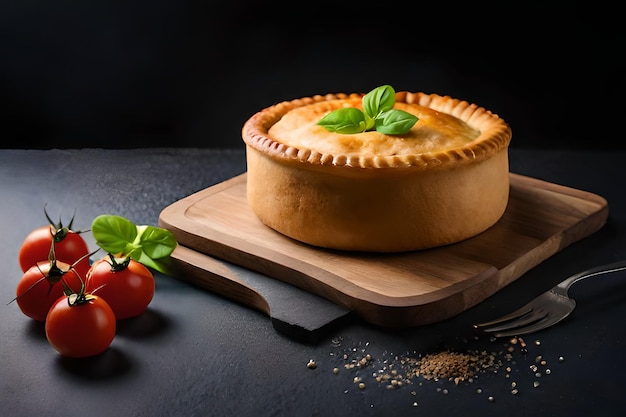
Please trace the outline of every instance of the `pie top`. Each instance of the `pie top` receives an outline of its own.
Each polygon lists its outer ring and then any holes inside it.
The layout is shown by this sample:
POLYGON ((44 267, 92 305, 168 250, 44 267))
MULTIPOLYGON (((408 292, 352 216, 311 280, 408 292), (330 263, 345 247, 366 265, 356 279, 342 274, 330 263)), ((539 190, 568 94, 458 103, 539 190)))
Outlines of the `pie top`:
POLYGON ((398 92, 394 108, 406 111, 418 117, 418 121, 406 134, 390 135, 374 131, 352 134, 345 134, 328 131, 317 123, 325 114, 343 107, 362 108, 362 94, 343 94, 319 96, 280 103, 259 112, 246 122, 243 129, 243 138, 248 145, 279 159, 325 165, 368 168, 400 167, 431 168, 483 159, 508 146, 511 136, 511 131, 508 125, 496 115, 485 109, 461 100, 433 94, 398 92))

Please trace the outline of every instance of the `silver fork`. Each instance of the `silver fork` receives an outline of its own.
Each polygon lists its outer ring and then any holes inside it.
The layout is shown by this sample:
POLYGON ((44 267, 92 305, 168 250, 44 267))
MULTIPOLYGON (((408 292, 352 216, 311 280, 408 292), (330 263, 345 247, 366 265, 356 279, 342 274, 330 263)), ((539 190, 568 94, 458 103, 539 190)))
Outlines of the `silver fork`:
POLYGON ((475 324, 474 327, 488 333, 492 333, 495 337, 508 337, 531 333, 544 329, 559 322, 568 316, 575 309, 576 301, 568 296, 568 290, 574 283, 587 278, 599 275, 621 271, 626 269, 626 259, 616 262, 591 268, 573 275, 558 284, 549 290, 541 294, 524 306, 513 312, 491 321, 475 324))

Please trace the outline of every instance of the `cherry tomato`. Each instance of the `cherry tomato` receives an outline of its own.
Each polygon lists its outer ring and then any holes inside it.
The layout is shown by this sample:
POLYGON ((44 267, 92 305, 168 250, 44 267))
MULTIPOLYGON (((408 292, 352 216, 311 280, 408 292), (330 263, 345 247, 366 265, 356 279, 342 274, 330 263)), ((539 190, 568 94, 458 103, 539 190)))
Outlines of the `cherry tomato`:
POLYGON ((104 299, 90 294, 73 294, 58 299, 49 311, 45 323, 46 337, 53 348, 63 356, 76 358, 94 356, 105 352, 110 346, 114 338, 116 330, 116 321, 114 312, 104 299))
POLYGON ((65 295, 64 288, 64 284, 73 292, 79 292, 81 289, 81 279, 77 274, 75 270, 71 269, 69 265, 59 261, 41 261, 33 266, 24 273, 17 286, 16 291, 16 301, 19 307, 24 314, 33 319, 39 321, 45 321, 48 312, 52 305, 61 297, 65 295))
POLYGON ((74 266, 80 276, 84 279, 90 266, 89 261, 89 251, 87 243, 80 234, 66 227, 56 228, 54 225, 50 224, 35 229, 28 234, 20 247, 19 256, 19 261, 22 271, 25 272, 31 267, 41 261, 49 260, 53 237, 54 239, 54 249, 55 259, 63 262, 72 265, 83 256, 85 258, 74 266))
POLYGON ((110 255, 95 261, 88 273, 85 287, 87 292, 98 295, 106 300, 113 310, 118 320, 134 317, 144 312, 151 301, 155 291, 155 281, 152 272, 144 265, 129 258, 115 258, 110 255))

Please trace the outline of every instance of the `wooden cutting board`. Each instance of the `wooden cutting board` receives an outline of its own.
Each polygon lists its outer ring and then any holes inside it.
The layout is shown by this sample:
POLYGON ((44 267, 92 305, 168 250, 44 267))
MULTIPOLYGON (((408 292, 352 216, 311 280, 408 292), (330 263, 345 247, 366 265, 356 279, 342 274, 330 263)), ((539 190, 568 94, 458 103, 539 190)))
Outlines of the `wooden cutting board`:
MULTIPOLYGON (((428 324, 452 317, 479 303, 557 252, 600 229, 608 219, 608 203, 604 198, 592 193, 512 173, 510 199, 506 212, 498 223, 478 236, 455 244, 433 249, 406 253, 382 254, 344 252, 317 248, 298 242, 278 233, 262 224, 247 205, 245 173, 181 199, 165 208, 159 216, 159 225, 172 231, 180 244, 196 252, 208 255, 206 269, 214 269, 212 258, 229 262, 284 282, 331 301, 341 307, 354 312, 368 322, 389 327, 402 327, 428 324)), ((245 292, 227 289, 242 284, 226 276, 216 280, 219 272, 193 278, 202 281, 203 287, 227 294, 237 301, 259 308, 245 292)), ((195 259, 195 269, 202 270, 203 259, 195 259)), ((183 255, 181 261, 186 264, 188 259, 183 255)))

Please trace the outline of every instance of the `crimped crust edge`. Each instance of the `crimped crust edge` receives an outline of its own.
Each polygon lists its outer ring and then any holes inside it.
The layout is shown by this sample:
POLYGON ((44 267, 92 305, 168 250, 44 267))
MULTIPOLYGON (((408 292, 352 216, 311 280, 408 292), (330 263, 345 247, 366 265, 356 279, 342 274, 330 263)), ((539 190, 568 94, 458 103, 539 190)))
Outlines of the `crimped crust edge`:
POLYGON ((281 102, 260 111, 247 120, 242 129, 242 138, 247 145, 274 158, 287 162, 299 162, 324 166, 364 168, 404 168, 425 169, 440 168, 450 164, 455 165, 483 160, 508 147, 512 134, 510 126, 496 114, 484 108, 466 101, 436 94, 416 93, 402 91, 396 93, 396 102, 414 103, 434 110, 452 115, 464 121, 481 132, 478 138, 464 146, 442 151, 403 155, 383 156, 357 156, 340 154, 322 153, 305 148, 286 145, 270 138, 268 134, 269 128, 291 109, 322 101, 352 98, 361 98, 365 94, 357 93, 347 94, 343 93, 319 95, 281 102))

